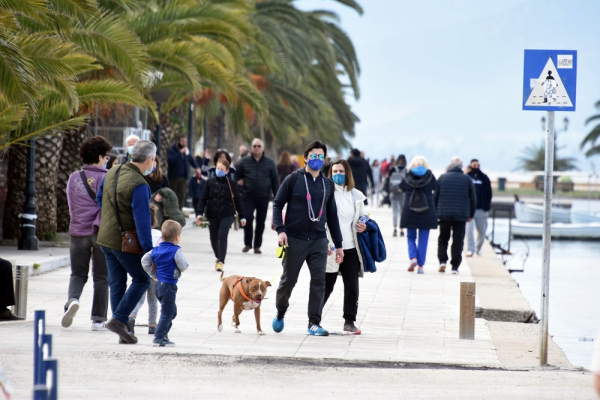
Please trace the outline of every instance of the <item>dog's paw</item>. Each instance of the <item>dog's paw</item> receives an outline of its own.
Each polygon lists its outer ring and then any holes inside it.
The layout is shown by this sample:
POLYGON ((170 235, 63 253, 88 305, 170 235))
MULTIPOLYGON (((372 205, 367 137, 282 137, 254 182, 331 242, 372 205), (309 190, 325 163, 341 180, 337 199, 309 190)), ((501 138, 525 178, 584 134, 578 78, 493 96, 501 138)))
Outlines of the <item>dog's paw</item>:
POLYGON ((222 332, 223 328, 223 324, 220 324, 218 327, 218 331, 221 332, 222 332))
POLYGON ((242 333, 240 329, 238 328, 236 328, 235 331, 235 333, 242 333))
POLYGON ((257 331, 260 336, 262 336, 266 335, 266 333, 262 331, 257 331))

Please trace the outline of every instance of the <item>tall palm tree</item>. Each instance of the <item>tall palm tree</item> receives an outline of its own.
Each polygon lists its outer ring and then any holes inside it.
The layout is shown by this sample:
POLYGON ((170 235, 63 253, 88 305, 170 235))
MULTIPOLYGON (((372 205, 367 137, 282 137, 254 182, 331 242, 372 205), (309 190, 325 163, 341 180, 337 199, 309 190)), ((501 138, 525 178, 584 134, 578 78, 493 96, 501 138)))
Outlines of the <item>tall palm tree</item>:
MULTIPOLYGON (((600 154, 600 144, 597 143, 600 136, 600 124, 596 124, 592 129, 584 138, 579 146, 582 150, 589 145, 588 149, 585 153, 586 157, 590 157, 595 155, 600 154)), ((600 113, 598 113, 586 119, 586 125, 592 122, 600 120, 600 113)), ((595 104, 596 110, 600 111, 600 100, 595 104)))
MULTIPOLYGON (((542 141, 540 145, 532 144, 522 151, 522 155, 518 159, 519 163, 517 168, 526 171, 544 171, 545 167, 545 143, 542 141)), ((566 171, 577 170, 576 159, 570 157, 562 158, 557 156, 555 151, 554 171, 566 171)))

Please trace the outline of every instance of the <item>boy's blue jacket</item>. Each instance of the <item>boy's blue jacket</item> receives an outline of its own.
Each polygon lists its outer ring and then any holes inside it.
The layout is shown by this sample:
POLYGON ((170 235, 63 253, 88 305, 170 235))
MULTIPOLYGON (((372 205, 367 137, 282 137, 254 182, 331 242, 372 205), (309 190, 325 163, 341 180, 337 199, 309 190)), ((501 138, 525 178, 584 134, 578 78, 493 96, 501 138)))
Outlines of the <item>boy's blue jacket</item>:
POLYGON ((366 221, 367 230, 357 235, 360 243, 360 247, 362 254, 365 272, 376 272, 377 269, 375 263, 385 261, 387 255, 384 241, 379 228, 376 222, 372 220, 366 221))

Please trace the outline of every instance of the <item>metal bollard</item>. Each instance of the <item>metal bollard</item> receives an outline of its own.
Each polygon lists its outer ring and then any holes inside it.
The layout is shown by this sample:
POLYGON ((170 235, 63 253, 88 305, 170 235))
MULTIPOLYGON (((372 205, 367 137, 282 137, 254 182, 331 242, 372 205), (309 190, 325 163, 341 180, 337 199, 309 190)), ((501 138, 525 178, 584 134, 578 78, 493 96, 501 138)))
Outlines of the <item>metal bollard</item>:
POLYGON ((475 282, 461 282, 460 299, 459 337, 459 339, 475 340, 475 282))
POLYGON ((15 304, 12 308, 14 314, 19 317, 26 318, 27 310, 28 283, 29 275, 29 265, 21 264, 17 264, 13 268, 15 299, 15 304))

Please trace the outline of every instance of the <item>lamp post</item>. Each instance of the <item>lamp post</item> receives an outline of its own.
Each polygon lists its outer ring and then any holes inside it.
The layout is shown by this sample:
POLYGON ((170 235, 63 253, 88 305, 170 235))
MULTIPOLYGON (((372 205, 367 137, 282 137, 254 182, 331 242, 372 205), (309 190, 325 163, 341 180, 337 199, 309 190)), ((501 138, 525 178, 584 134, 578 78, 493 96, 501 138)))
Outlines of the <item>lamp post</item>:
MULTIPOLYGON (((557 138, 558 134, 566 132, 568 129, 569 124, 569 120, 566 116, 563 120, 563 126, 564 126, 562 130, 555 130, 554 133, 554 149, 553 156, 554 164, 554 168, 555 170, 557 166, 556 162, 557 144, 556 146, 557 138)), ((542 117, 540 123, 541 121, 541 128, 543 132, 546 132, 546 118, 542 117)))
POLYGON ((36 221, 37 217, 36 213, 37 207, 34 201, 34 197, 36 193, 35 186, 35 179, 34 175, 35 169, 35 139, 30 139, 27 151, 27 157, 28 161, 27 168, 27 180, 24 193, 26 197, 23 209, 23 213, 20 215, 21 223, 21 237, 18 241, 18 250, 39 250, 39 241, 36 235, 36 221))

